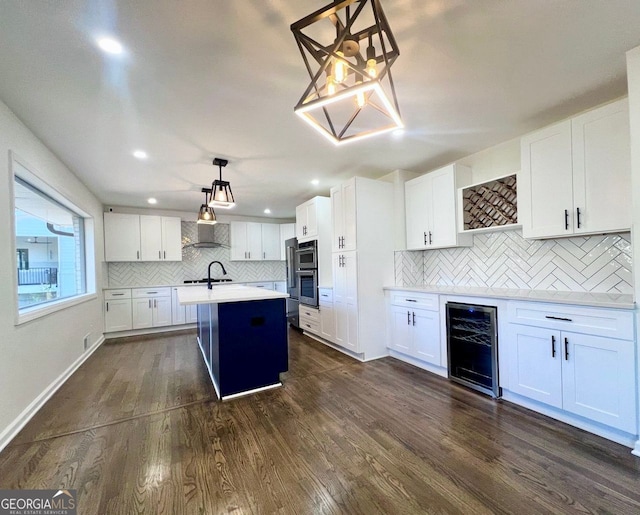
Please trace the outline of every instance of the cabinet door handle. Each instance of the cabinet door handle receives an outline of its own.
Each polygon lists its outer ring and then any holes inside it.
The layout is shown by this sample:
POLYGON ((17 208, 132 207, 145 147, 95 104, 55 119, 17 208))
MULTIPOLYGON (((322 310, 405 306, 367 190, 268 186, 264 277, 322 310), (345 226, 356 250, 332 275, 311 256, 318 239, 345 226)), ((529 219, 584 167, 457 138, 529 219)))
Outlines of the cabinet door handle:
POLYGON ((581 226, 581 218, 580 220, 581 213, 579 208, 580 207, 576 208, 577 214, 577 228, 580 228, 581 226))
POLYGON ((415 312, 412 312, 412 325, 414 326, 416 325, 415 316, 415 312))
POLYGON ((414 302, 414 303, 418 301, 415 299, 405 299, 405 301, 410 302, 414 302))
POLYGON ((429 245, 433 244, 432 243, 432 233, 433 232, 429 231, 429 245))
POLYGON ((108 313, 109 309, 109 304, 107 301, 106 306, 106 310, 108 313))
POLYGON ((248 255, 249 259, 251 259, 251 254, 249 250, 248 255))
POLYGON ((569 228, 569 215, 568 210, 565 209, 564 211, 565 221, 565 230, 568 230, 569 228))
POLYGON ((164 257, 163 257, 166 261, 166 251, 163 251, 164 257))
POLYGON ((151 299, 149 299, 148 304, 149 309, 151 309, 151 299))
POLYGON ((162 259, 162 254, 160 250, 158 251, 159 255, 159 259, 162 259))
POLYGON ((563 317, 549 316, 545 316, 545 318, 555 320, 572 322, 572 319, 563 317))
POLYGON ((140 257, 140 251, 137 251, 137 258, 139 261, 140 257))
POLYGON ((407 320, 407 324, 410 325, 411 321, 411 317, 410 319, 411 314, 410 311, 407 311, 407 315, 408 319, 407 320))
POLYGON ((552 349, 552 357, 554 358, 556 354, 555 340, 555 336, 552 335, 551 337, 552 349))
POLYGON ((565 349, 565 360, 567 360, 568 362, 569 357, 568 344, 569 346, 568 338, 565 337, 564 339, 565 349))
POLYGON ((266 259, 266 252, 263 252, 263 259, 266 259))
POLYGON ((423 233, 424 237, 424 244, 426 247, 427 243, 427 235, 426 231, 423 233))
POLYGON ((154 308, 157 308, 157 300, 154 299, 153 303, 154 301, 154 308))

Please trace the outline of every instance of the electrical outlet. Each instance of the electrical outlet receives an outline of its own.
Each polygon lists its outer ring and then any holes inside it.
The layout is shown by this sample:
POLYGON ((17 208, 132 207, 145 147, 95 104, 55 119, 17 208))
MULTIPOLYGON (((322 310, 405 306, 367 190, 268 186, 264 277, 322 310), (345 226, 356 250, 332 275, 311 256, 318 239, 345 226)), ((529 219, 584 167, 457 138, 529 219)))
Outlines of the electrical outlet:
POLYGON ((88 350, 87 349, 89 345, 89 339, 90 333, 88 333, 84 336, 83 340, 84 350, 88 350))

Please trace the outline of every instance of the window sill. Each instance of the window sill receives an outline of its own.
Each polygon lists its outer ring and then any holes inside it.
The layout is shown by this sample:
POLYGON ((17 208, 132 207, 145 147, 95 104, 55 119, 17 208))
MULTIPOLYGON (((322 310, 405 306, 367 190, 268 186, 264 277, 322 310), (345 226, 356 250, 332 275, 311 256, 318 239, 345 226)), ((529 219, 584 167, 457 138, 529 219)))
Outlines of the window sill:
POLYGON ((45 305, 35 306, 31 308, 26 308, 20 311, 16 318, 15 325, 17 326, 68 308, 93 300, 97 299, 98 297, 96 293, 87 293, 70 298, 52 302, 45 305))

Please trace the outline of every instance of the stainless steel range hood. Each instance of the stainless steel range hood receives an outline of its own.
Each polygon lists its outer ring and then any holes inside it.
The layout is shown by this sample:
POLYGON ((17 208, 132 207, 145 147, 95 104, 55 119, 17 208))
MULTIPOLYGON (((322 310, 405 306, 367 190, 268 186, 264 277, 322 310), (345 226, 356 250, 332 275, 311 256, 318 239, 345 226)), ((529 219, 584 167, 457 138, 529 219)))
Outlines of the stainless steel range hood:
POLYGON ((216 225, 204 224, 197 224, 198 237, 198 241, 189 246, 196 248, 215 248, 224 247, 226 246, 216 240, 215 235, 215 229, 216 225))

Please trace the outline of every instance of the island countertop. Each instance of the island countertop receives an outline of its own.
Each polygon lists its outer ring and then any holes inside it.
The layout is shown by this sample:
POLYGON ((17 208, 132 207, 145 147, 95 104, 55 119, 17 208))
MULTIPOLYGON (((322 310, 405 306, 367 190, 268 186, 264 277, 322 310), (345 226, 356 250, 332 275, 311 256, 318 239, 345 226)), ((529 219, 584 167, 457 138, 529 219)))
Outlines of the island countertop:
POLYGON ((290 294, 255 287, 233 284, 214 285, 210 290, 205 284, 201 286, 186 286, 177 288, 177 296, 180 304, 185 305, 221 303, 239 302, 259 300, 266 300, 282 298, 288 298, 290 294))

